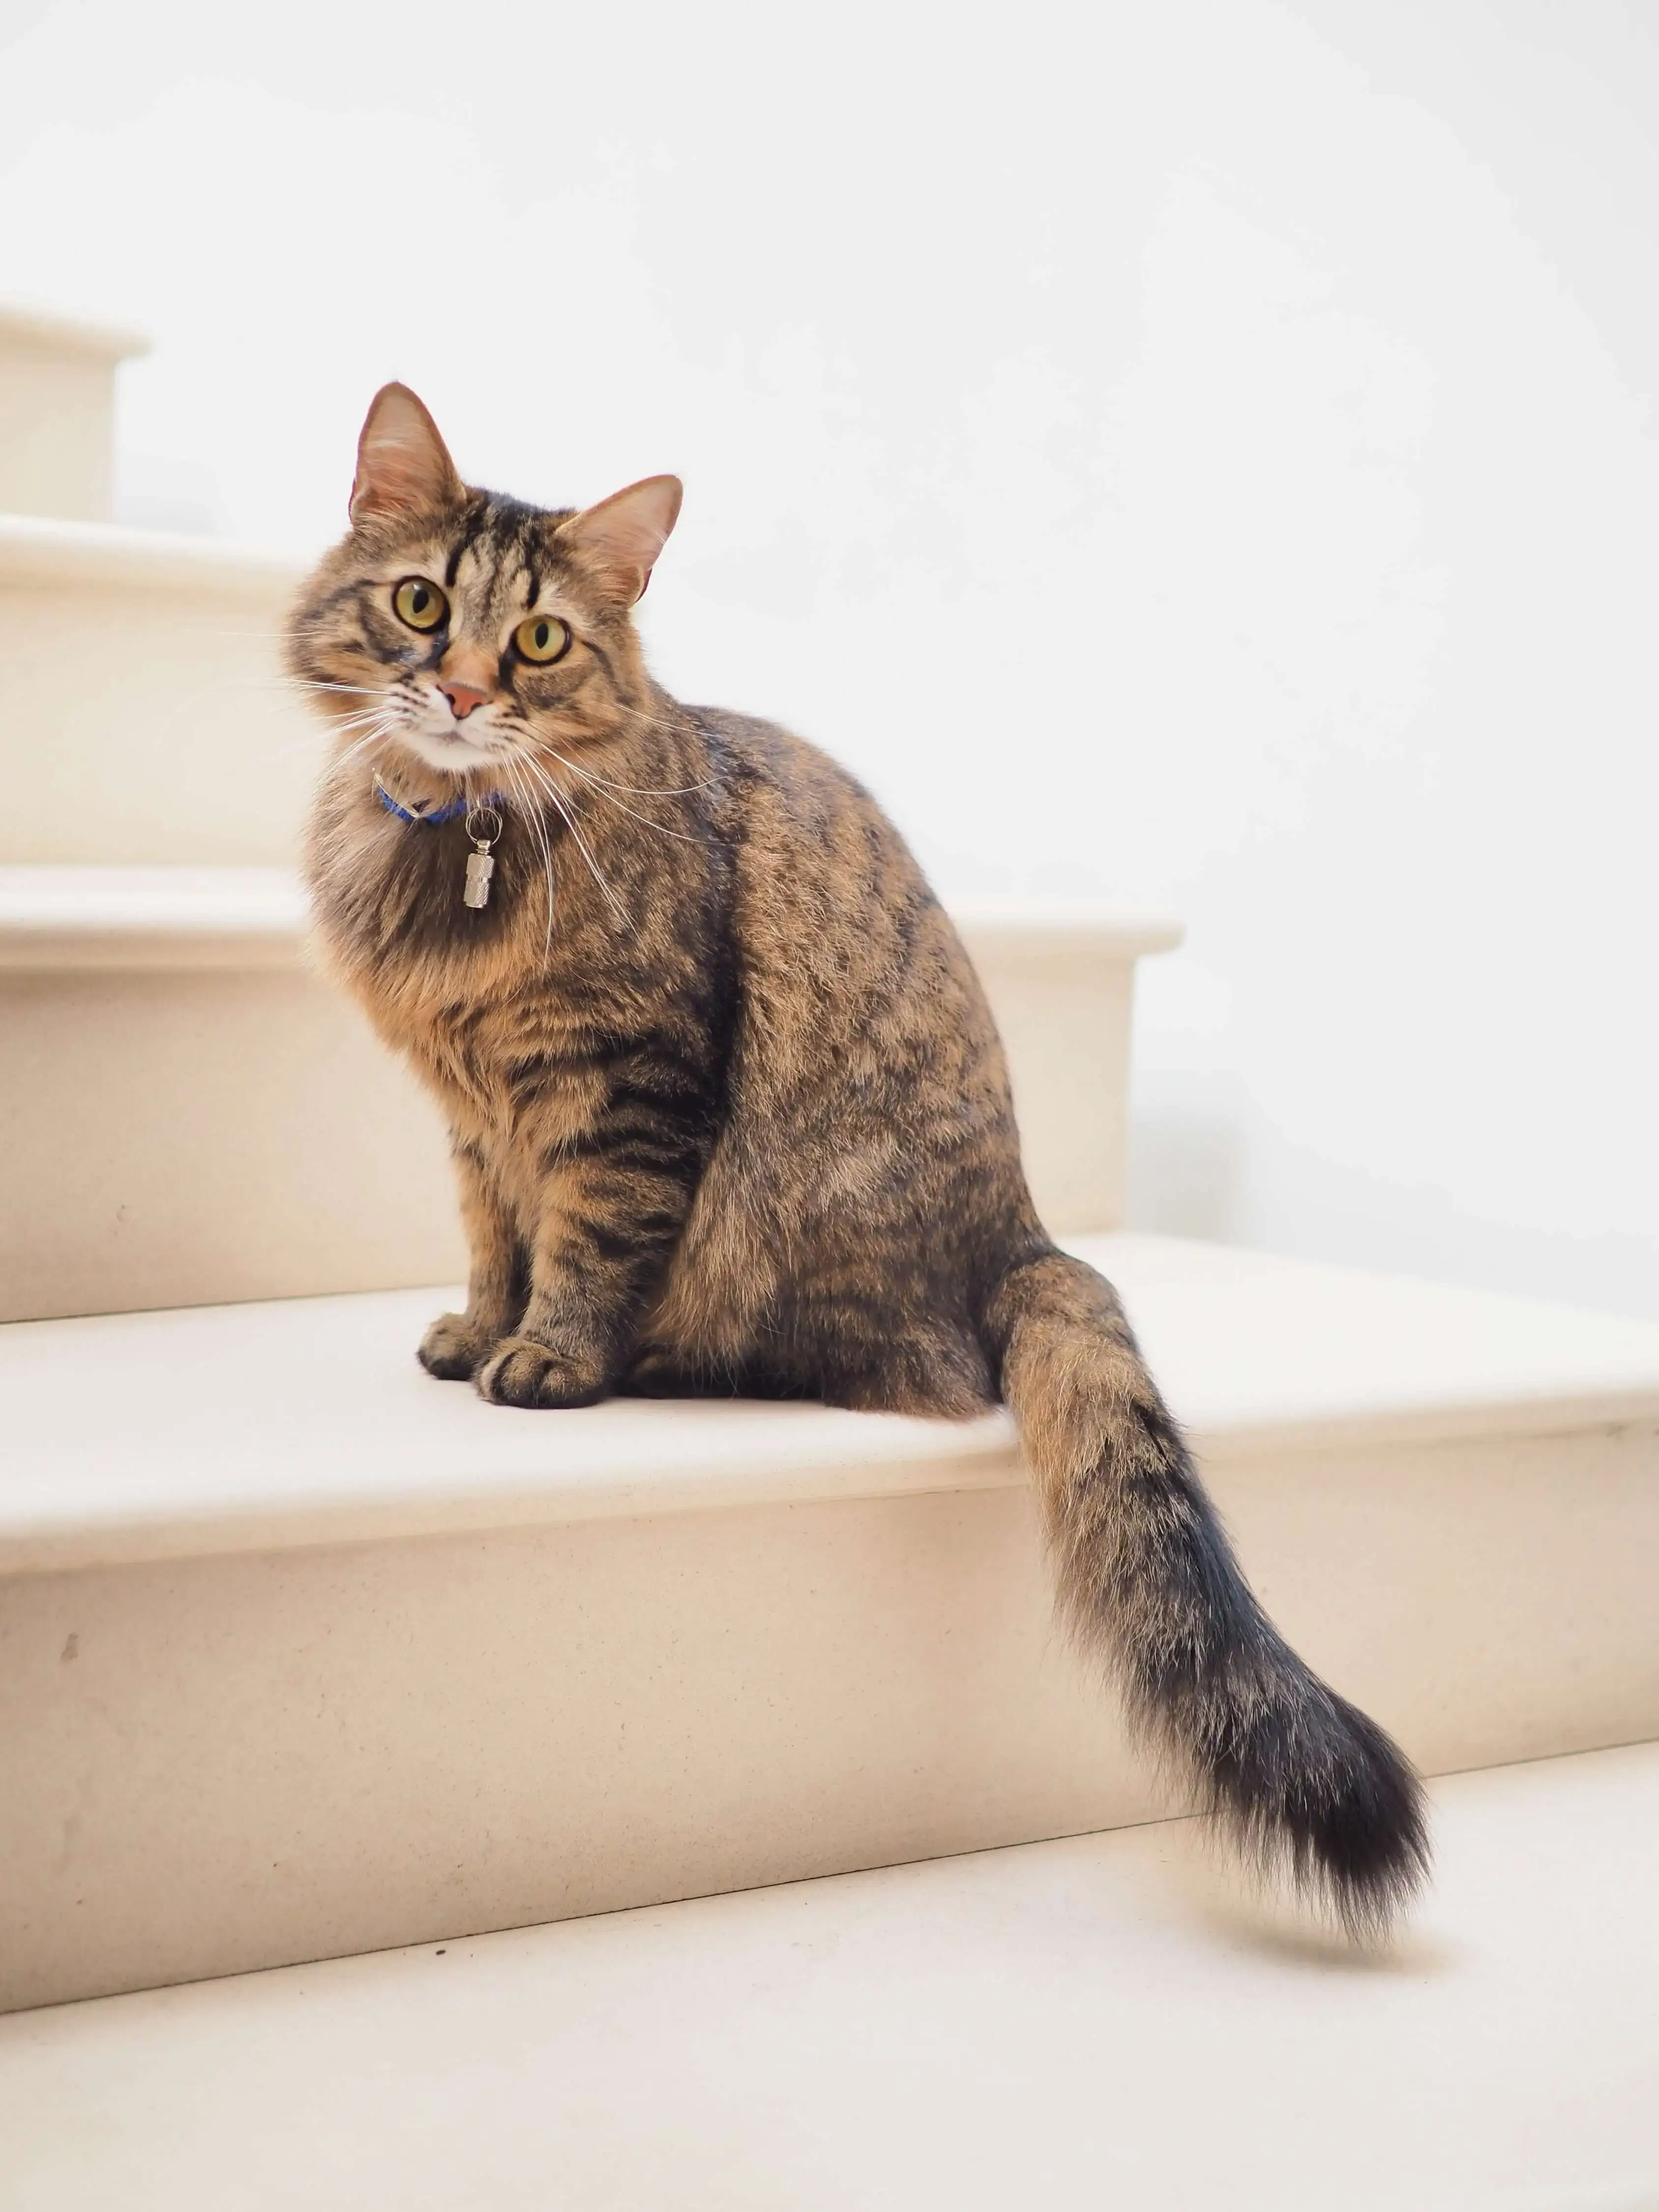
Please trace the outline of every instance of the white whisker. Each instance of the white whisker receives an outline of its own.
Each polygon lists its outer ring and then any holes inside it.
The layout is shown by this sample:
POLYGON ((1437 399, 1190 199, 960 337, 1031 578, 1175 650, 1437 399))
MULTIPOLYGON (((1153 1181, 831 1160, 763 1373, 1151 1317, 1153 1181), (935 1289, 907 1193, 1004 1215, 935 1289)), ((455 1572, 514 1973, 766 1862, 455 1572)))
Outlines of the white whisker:
MULTIPOLYGON (((554 751, 554 757, 588 781, 605 789, 633 796, 666 797, 683 796, 714 787, 716 779, 711 777, 680 787, 636 787, 599 775, 597 771, 582 768, 554 751)), ((532 744, 546 744, 546 740, 521 716, 505 719, 501 726, 532 744)), ((647 726, 667 731, 681 736, 686 735, 685 724, 634 710, 635 720, 647 726)), ((595 744, 619 742, 618 733, 613 732, 595 744)))
POLYGON ((668 797, 689 795, 714 787, 714 779, 709 778, 682 787, 635 787, 601 776, 594 771, 584 769, 556 753, 554 757, 562 760, 586 780, 608 790, 632 796, 668 797))
MULTIPOLYGON (((671 829, 629 807, 620 799, 613 795, 613 789, 553 749, 543 740, 543 749, 554 759, 594 787, 601 798, 632 819, 653 829, 663 836, 693 843, 702 842, 692 835, 671 829)), ((617 786, 614 789, 625 789, 629 787, 617 786)))
POLYGON ((553 779, 530 754, 522 752, 516 756, 527 772, 545 790, 563 818, 595 881, 609 902, 618 921, 626 922, 627 912, 600 869, 578 826, 573 808, 553 779))
POLYGON ((334 757, 330 764, 330 774, 337 773, 373 746, 381 744, 392 732, 392 727, 373 727, 334 757))
POLYGON ((526 811, 530 817, 541 849, 547 889, 547 915, 544 955, 544 963, 550 957, 555 915, 555 884, 550 845, 542 811, 535 803, 526 781, 521 775, 517 763, 509 757, 504 763, 507 774, 526 811))

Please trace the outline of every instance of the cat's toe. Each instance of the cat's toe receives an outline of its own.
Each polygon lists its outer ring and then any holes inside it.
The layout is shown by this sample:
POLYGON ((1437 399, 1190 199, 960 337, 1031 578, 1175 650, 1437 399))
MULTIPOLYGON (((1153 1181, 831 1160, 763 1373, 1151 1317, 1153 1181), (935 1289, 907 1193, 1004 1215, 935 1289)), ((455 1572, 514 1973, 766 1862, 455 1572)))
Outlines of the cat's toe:
POLYGON ((468 1328, 463 1316, 449 1313, 440 1316, 428 1329, 416 1353, 421 1364, 438 1380, 471 1380, 477 1370, 483 1349, 468 1328))
POLYGON ((604 1377, 588 1364, 524 1337, 513 1337, 496 1345, 476 1375, 477 1388, 488 1402, 526 1407, 572 1407, 592 1403, 604 1395, 604 1377))

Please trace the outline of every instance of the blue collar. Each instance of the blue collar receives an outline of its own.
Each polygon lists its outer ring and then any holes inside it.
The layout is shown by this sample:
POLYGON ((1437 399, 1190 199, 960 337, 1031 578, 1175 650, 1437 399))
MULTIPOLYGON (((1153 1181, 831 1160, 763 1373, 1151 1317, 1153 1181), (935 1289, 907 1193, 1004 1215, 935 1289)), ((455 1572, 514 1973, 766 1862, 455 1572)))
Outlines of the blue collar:
POLYGON ((437 825, 464 817, 476 808, 491 808, 499 811, 504 802, 501 795, 497 793, 473 801, 463 796, 436 810, 427 811, 416 811, 406 808, 394 799, 377 778, 374 787, 380 803, 385 810, 406 822, 437 825))

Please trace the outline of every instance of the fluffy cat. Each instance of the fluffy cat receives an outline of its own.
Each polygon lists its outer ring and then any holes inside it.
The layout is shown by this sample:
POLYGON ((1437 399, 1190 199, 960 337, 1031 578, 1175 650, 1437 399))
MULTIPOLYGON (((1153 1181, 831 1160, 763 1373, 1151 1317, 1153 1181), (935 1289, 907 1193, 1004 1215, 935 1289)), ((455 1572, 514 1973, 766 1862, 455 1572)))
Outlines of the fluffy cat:
POLYGON ((1355 1929, 1382 1925, 1423 1875, 1427 1856, 1418 1784, 1390 1739, 1314 1675, 1279 1638, 1248 1587, 1109 1284, 1048 1237, 1028 1196, 1000 1042, 970 963, 902 841, 870 797, 825 755, 770 725, 673 701, 647 675, 630 612, 676 520, 681 487, 658 476, 584 511, 541 509, 464 484, 422 404, 395 384, 376 396, 362 432, 348 533, 306 586, 290 621, 289 665, 337 733, 308 832, 307 869, 320 935, 337 975, 437 1096, 448 1121, 472 1266, 465 1311, 437 1318, 419 1349, 426 1369, 503 1405, 574 1407, 613 1392, 815 1396, 840 1406, 959 1418, 1006 1400, 1035 1475, 1068 1625, 1112 1664, 1134 1717, 1254 1855, 1282 1863, 1355 1929))

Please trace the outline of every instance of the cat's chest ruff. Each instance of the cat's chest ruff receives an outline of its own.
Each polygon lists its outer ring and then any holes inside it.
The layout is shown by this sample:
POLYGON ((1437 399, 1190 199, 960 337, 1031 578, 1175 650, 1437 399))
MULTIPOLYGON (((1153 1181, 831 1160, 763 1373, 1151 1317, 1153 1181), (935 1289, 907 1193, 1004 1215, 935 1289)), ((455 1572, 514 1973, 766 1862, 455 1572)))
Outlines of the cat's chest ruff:
POLYGON ((498 866, 501 839, 472 835, 457 822, 386 823, 356 849, 331 854, 320 878, 319 921, 360 989, 404 1003, 410 1013, 450 1000, 476 1000, 536 963, 545 964, 554 933, 550 885, 544 878, 532 885, 522 864, 498 866), (531 945, 532 891, 541 894, 534 945, 531 945))
POLYGON ((483 1146, 500 1170, 523 1158, 541 1162, 592 1131, 603 1113, 609 1087, 605 1068, 586 1046, 580 1031, 558 1021, 552 1008, 540 1010, 549 1018, 526 1024, 522 1007, 444 1008, 404 1032, 403 1047, 441 1100, 453 1127, 483 1146))

